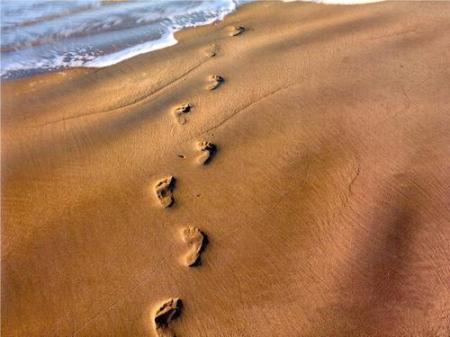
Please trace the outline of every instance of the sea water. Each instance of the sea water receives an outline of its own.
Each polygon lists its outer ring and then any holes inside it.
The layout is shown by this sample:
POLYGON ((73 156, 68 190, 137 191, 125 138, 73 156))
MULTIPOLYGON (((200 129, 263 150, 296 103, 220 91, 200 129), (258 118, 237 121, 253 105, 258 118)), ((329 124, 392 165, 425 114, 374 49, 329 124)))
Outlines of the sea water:
POLYGON ((173 45, 177 42, 173 33, 183 28, 206 24, 222 19, 227 14, 235 10, 240 4, 249 1, 235 0, 194 1, 160 0, 108 1, 96 0, 65 0, 59 1, 51 0, 2 0, 1 5, 1 78, 16 78, 35 73, 80 66, 91 67, 101 67, 111 65, 136 55, 173 45))
MULTIPOLYGON (((183 28, 207 24, 221 19, 240 5, 255 0, 132 0, 124 1, 90 0, 1 0, 1 38, 0 42, 1 70, 0 74, 2 79, 20 78, 32 74, 73 67, 102 67, 114 64, 137 55, 177 44, 174 33, 183 28)), ((316 0, 320 2, 332 2, 338 0, 316 0)), ((343 2, 359 2, 354 0, 339 0, 343 2)))

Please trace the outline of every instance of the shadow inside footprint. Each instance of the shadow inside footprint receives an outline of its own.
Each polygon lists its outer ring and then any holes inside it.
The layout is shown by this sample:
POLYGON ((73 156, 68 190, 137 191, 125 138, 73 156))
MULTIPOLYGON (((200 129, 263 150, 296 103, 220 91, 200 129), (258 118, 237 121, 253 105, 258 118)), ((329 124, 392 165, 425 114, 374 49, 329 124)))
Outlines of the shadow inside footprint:
POLYGON ((211 57, 212 57, 216 56, 217 52, 217 46, 214 44, 210 46, 205 52, 206 56, 211 57))
POLYGON ((171 176, 169 176, 158 181, 154 188, 155 193, 160 203, 161 207, 166 208, 170 207, 174 204, 173 190, 175 187, 176 181, 175 177, 171 176))
POLYGON ((191 267, 201 266, 201 255, 205 249, 209 242, 208 237, 205 233, 198 228, 190 225, 184 228, 182 232, 183 236, 183 240, 188 244, 189 250, 186 254, 184 258, 186 266, 191 267))
POLYGON ((205 250, 209 243, 209 239, 207 235, 203 232, 202 231, 203 237, 203 241, 200 249, 198 252, 198 258, 190 265, 188 266, 193 267, 197 267, 202 265, 202 254, 205 250))
POLYGON ((182 125, 186 123, 186 119, 185 114, 189 113, 191 111, 192 105, 191 103, 187 103, 179 106, 174 110, 174 115, 179 124, 183 124, 182 125))
POLYGON ((229 35, 232 36, 236 36, 241 34, 245 31, 245 27, 241 26, 230 26, 229 28, 228 26, 229 35))
POLYGON ((200 141, 197 146, 199 150, 201 153, 197 159, 200 164, 204 165, 208 164, 215 155, 217 152, 217 146, 214 144, 210 142, 206 141, 200 141))
POLYGON ((181 299, 177 298, 171 298, 161 304, 154 314, 154 319, 155 329, 158 336, 163 337, 175 337, 174 333, 169 326, 170 322, 176 319, 180 316, 183 309, 183 304, 181 299))
POLYGON ((208 90, 214 90, 221 85, 224 81, 223 77, 222 77, 219 75, 211 75, 208 77, 208 81, 209 83, 207 87, 208 90))

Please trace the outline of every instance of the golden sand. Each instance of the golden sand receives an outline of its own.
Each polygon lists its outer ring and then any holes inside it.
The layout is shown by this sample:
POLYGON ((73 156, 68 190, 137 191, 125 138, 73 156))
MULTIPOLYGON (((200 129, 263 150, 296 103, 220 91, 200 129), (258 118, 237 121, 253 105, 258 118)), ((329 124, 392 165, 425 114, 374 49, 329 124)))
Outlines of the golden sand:
POLYGON ((450 2, 392 2, 353 6, 266 2, 244 6, 222 22, 177 33, 178 45, 137 57, 104 69, 75 69, 3 83, 2 92, 2 337, 68 336, 73 337, 157 336, 290 337, 448 337, 450 329, 450 52, 450 2), (209 243, 204 252, 199 237, 188 239, 179 234, 189 227, 207 234, 209 243), (200 266, 187 267, 179 263, 187 256, 189 264, 202 249, 200 266), (204 141, 214 145, 214 157, 201 148, 204 141))

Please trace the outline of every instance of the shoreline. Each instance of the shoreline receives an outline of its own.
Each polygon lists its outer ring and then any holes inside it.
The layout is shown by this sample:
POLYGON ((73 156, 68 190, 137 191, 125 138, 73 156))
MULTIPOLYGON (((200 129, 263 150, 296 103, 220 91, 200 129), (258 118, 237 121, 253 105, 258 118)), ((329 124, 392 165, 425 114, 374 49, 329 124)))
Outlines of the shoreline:
MULTIPOLYGON (((84 65, 78 66, 70 66, 58 69, 31 69, 21 70, 22 74, 17 74, 13 77, 2 78, 1 80, 5 82, 17 80, 44 74, 70 70, 70 69, 87 68, 92 68, 96 69, 103 68, 117 64, 133 58, 134 57, 170 47, 179 43, 175 36, 179 32, 188 29, 209 25, 213 25, 223 21, 226 16, 231 14, 243 6, 251 5, 253 3, 244 3, 219 18, 217 18, 193 25, 180 28, 173 28, 168 32, 162 42, 155 43, 158 41, 148 41, 139 45, 135 45, 128 48, 117 51, 111 54, 96 57, 93 61, 87 61, 84 65), (117 55, 116 59, 111 60, 112 55, 117 55), (142 47, 145 45, 149 45, 149 47, 142 47)), ((336 0, 280 0, 281 3, 299 2, 314 3, 328 5, 364 5, 378 2, 382 2, 385 0, 356 0, 352 3, 336 0)))
POLYGON ((97 69, 76 68, 2 83, 2 332, 7 336, 41 337, 48 335, 82 337, 168 336, 337 337, 447 337, 450 307, 449 268, 450 212, 449 202, 450 114, 450 52, 447 46, 450 5, 438 2, 383 2, 359 6, 340 6, 293 2, 285 3, 253 3, 242 6, 219 23, 182 30, 176 34, 179 44, 137 56, 115 65, 97 69))
MULTIPOLYGON (((2 69, 2 80, 23 78, 43 73, 70 69, 80 67, 89 67, 94 68, 103 67, 119 63, 134 56, 165 48, 172 45, 176 44, 175 33, 186 28, 205 25, 221 20, 228 14, 237 9, 237 0, 220 0, 216 7, 211 1, 211 7, 204 3, 198 7, 186 5, 189 10, 186 14, 182 11, 184 7, 181 3, 174 7, 170 7, 170 1, 165 4, 174 11, 172 14, 162 13, 160 18, 147 24, 147 38, 138 40, 144 33, 138 29, 147 22, 146 16, 136 12, 136 8, 128 3, 123 6, 119 4, 112 6, 103 6, 99 3, 84 7, 94 11, 89 13, 84 13, 84 21, 80 21, 80 17, 71 18, 79 23, 86 30, 95 29, 95 25, 103 27, 111 24, 111 30, 105 29, 100 33, 104 35, 104 43, 92 42, 88 39, 79 43, 72 40, 71 31, 77 29, 69 26, 58 27, 58 22, 54 23, 55 32, 48 28, 47 34, 54 35, 59 27, 63 30, 61 35, 68 34, 65 39, 55 37, 56 41, 46 45, 47 49, 31 49, 27 60, 21 52, 22 47, 27 49, 26 42, 20 39, 24 33, 21 29, 19 15, 10 19, 18 21, 19 29, 15 38, 10 36, 5 32, 5 40, 17 39, 16 43, 11 41, 6 46, 12 56, 7 51, 3 55, 5 69, 2 69), (95 10, 101 11, 112 7, 112 13, 116 18, 112 23, 107 21, 103 23, 100 17, 96 24, 92 20, 97 14, 95 10), (126 34, 126 30, 132 29, 130 25, 121 28, 122 23, 130 20, 135 20, 134 25, 136 29, 128 32, 128 40, 116 40, 111 33, 126 34), (40 54, 41 58, 33 58, 34 53, 40 54), (61 48, 66 44, 66 49, 61 48), (105 43, 114 47, 106 46, 105 43)), ((146 5, 151 17, 152 12, 165 11, 164 6, 160 7, 156 4, 141 2, 137 9, 146 5)), ((39 46, 40 39, 46 39, 45 35, 41 35, 35 31, 36 37, 27 42, 39 46)), ((91 41, 99 34, 94 31, 91 41)), ((6 4, 3 11, 8 12, 6 4)), ((45 19, 41 22, 45 24, 45 19)))

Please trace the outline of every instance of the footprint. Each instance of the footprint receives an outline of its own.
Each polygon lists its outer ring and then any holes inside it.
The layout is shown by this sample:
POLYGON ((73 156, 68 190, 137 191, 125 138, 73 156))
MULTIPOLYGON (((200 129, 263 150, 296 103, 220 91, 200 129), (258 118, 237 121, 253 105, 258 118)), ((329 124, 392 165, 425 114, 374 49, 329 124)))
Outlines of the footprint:
POLYGON ((161 304, 154 314, 154 320, 155 328, 157 336, 162 337, 175 337, 175 334, 169 326, 170 322, 180 316, 183 306, 181 299, 177 298, 171 298, 161 304))
POLYGON ((215 154, 217 152, 217 148, 216 145, 210 142, 206 141, 199 141, 197 145, 198 148, 201 153, 197 159, 199 163, 203 165, 209 163, 209 162, 215 154))
POLYGON ((170 207, 174 202, 173 194, 173 190, 175 186, 175 182, 176 180, 173 176, 169 176, 158 181, 154 189, 156 195, 162 207, 165 208, 170 207))
POLYGON ((224 82, 224 78, 218 75, 211 75, 208 77, 208 81, 209 83, 207 87, 208 90, 213 90, 215 89, 224 82))
POLYGON ((214 43, 213 45, 209 46, 207 50, 205 52, 206 56, 211 57, 212 57, 216 56, 217 52, 217 47, 214 43))
POLYGON ((229 35, 232 36, 236 36, 241 34, 245 31, 245 27, 241 26, 230 26, 229 28, 228 26, 229 35))
POLYGON ((201 261, 201 254, 205 248, 207 243, 207 238, 206 234, 202 232, 199 228, 189 225, 183 229, 182 232, 183 241, 188 244, 189 250, 184 257, 185 266, 192 267, 200 265, 201 261))
POLYGON ((191 111, 192 105, 193 104, 188 103, 178 106, 174 111, 174 113, 175 117, 179 123, 183 125, 184 124, 186 123, 186 119, 185 114, 189 113, 191 111))

